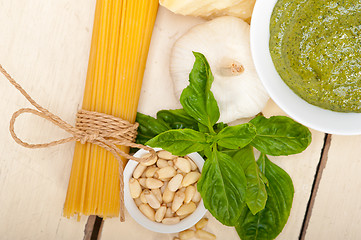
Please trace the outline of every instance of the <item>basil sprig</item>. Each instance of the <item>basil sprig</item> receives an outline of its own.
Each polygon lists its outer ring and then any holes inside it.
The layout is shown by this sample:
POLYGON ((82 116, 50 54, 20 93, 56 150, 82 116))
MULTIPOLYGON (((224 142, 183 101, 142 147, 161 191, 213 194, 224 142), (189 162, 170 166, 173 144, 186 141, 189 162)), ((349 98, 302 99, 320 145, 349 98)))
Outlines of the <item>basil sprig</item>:
POLYGON ((265 154, 274 156, 287 155, 299 153, 306 149, 311 141, 311 133, 307 128, 287 117, 281 116, 276 116, 269 118, 258 116, 248 123, 232 126, 217 122, 220 115, 217 103, 210 89, 213 81, 213 76, 206 58, 200 53, 194 52, 195 62, 189 77, 189 85, 183 91, 180 99, 183 109, 171 110, 163 110, 157 113, 157 119, 138 113, 137 120, 140 124, 137 142, 146 144, 152 147, 160 147, 174 154, 183 156, 192 152, 200 152, 204 153, 206 160, 197 188, 201 195, 205 206, 216 219, 228 226, 235 226, 240 238, 244 240, 251 239, 274 239, 282 230, 289 216, 294 192, 292 181, 288 174, 269 160, 265 154), (261 156, 256 162, 254 154, 254 148, 261 152, 261 156))

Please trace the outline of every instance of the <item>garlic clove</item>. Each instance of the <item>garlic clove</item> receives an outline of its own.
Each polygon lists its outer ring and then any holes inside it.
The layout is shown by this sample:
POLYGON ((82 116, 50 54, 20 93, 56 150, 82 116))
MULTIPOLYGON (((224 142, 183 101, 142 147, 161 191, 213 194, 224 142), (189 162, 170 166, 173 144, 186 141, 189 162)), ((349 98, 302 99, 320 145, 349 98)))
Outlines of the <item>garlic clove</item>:
POLYGON ((179 98, 183 90, 188 84, 188 76, 193 67, 194 59, 192 51, 203 53, 209 62, 214 77, 214 81, 211 89, 217 101, 220 111, 220 122, 231 122, 240 118, 252 117, 260 112, 264 107, 269 97, 257 75, 250 52, 250 28, 248 24, 242 20, 234 17, 220 17, 213 20, 196 26, 177 40, 172 50, 170 65, 170 71, 174 86, 176 97, 179 98))

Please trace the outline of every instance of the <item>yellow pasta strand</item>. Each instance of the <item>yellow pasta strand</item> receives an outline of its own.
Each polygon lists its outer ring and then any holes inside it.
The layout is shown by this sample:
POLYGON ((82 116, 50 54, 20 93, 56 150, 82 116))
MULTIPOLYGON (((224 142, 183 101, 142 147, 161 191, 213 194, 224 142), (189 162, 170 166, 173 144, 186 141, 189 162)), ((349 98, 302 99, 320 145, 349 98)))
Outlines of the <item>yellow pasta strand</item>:
MULTIPOLYGON (((152 32, 158 7, 158 0, 98 0, 96 4, 92 38, 83 103, 83 109, 111 114, 131 122, 135 121, 142 81, 152 32)), ((119 165, 112 154, 97 146, 88 143, 84 144, 76 143, 72 167, 64 209, 64 216, 68 217, 86 215, 97 215, 105 218, 119 216, 119 165)), ((126 147, 118 146, 124 151, 129 151, 126 147)))
MULTIPOLYGON (((64 206, 64 215, 68 217, 72 216, 77 211, 74 209, 79 209, 79 206, 76 206, 76 199, 79 199, 79 194, 81 193, 78 189, 82 184, 80 181, 82 178, 84 162, 86 158, 82 157, 87 150, 91 144, 86 144, 86 147, 80 147, 83 145, 76 143, 74 155, 74 159, 77 159, 77 161, 73 161, 71 174, 70 176, 67 194, 66 200, 64 206)), ((97 1, 93 27, 92 43, 90 53, 88 66, 87 79, 85 87, 85 93, 89 93, 84 95, 83 104, 83 108, 91 110, 91 98, 93 89, 94 74, 95 68, 95 64, 94 60, 96 57, 97 51, 96 46, 97 48, 99 30, 101 7, 102 1, 97 1)))

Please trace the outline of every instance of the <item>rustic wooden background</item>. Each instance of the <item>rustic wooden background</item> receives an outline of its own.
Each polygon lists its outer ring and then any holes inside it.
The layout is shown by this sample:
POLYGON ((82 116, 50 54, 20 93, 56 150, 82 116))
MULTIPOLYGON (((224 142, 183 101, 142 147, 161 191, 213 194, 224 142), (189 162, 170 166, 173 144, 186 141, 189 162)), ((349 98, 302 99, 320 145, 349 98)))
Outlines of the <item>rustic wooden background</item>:
MULTIPOLYGON (((127 240, 144 239, 165 240, 171 239, 175 235, 154 233, 140 227, 128 214, 126 223, 121 223, 116 219, 107 219, 101 224, 101 219, 82 217, 80 221, 63 218, 62 212, 70 171, 74 146, 74 142, 46 149, 26 149, 16 144, 12 139, 8 130, 9 121, 13 112, 23 107, 31 107, 24 97, 0 75, 0 239, 97 239, 118 239, 127 240)), ((74 117, 82 101, 92 28, 95 0, 0 0, 0 63, 29 93, 37 102, 70 123, 74 124, 74 117)), ((295 197, 290 218, 284 230, 277 239, 291 240, 296 239, 320 240, 345 239, 361 239, 361 195, 359 191, 361 185, 360 136, 333 136, 312 130, 313 142, 305 152, 294 156, 271 158, 290 174, 295 186, 295 197)), ((173 42, 192 26, 204 20, 179 16, 173 14, 161 7, 159 10, 150 50, 139 107, 139 111, 148 114, 153 114, 160 109, 180 107, 173 94, 168 68, 169 55, 173 42)), ((23 139, 30 142, 44 142, 54 139, 60 139, 68 135, 45 121, 32 116, 27 115, 20 118, 16 125, 16 130, 23 139)), ((233 228, 224 227, 208 215, 211 219, 208 230, 218 235, 219 239, 239 239, 233 228)), ((270 100, 264 111, 265 116, 285 114, 270 100)))

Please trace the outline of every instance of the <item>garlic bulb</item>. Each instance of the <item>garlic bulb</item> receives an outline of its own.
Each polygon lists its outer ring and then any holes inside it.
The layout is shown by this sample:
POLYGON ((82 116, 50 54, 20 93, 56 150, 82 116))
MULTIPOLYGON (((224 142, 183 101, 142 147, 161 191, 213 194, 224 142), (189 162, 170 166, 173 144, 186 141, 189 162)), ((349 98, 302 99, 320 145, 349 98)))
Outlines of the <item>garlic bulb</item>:
POLYGON ((192 51, 203 53, 209 62, 214 77, 214 81, 211 89, 218 103, 220 111, 220 117, 219 121, 226 122, 230 122, 240 118, 251 117, 255 115, 261 111, 265 105, 269 97, 259 79, 254 66, 250 51, 249 29, 249 25, 242 20, 234 17, 221 17, 213 20, 196 26, 177 40, 172 50, 170 64, 170 71, 174 86, 176 97, 179 98, 183 89, 188 85, 189 74, 193 66, 194 58, 192 51))
POLYGON ((255 2, 257 0, 160 0, 160 4, 175 13, 184 15, 197 16, 205 18, 210 19, 221 16, 233 16, 238 17, 244 20, 250 20, 255 2))

